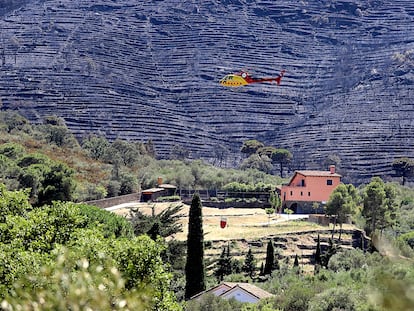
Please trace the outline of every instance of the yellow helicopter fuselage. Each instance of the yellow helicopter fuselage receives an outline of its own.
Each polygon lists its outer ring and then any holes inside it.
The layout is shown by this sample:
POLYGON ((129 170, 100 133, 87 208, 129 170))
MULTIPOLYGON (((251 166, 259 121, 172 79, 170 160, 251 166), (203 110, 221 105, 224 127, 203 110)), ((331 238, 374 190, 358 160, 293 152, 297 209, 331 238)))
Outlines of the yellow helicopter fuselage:
POLYGON ((227 87, 238 87, 243 86, 248 84, 248 82, 242 76, 233 74, 228 74, 230 75, 227 75, 219 81, 220 84, 227 87))

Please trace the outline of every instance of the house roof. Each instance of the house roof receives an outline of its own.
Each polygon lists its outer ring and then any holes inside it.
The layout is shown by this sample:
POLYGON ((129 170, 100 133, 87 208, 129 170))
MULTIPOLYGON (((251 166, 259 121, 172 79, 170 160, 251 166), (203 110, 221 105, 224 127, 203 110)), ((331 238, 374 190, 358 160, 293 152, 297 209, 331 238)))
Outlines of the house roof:
POLYGON ((178 188, 174 185, 168 184, 162 184, 155 188, 153 188, 142 190, 142 193, 147 194, 155 193, 163 191, 166 189, 174 189, 178 188))
POLYGON ((165 189, 176 189, 177 187, 177 186, 170 184, 161 184, 157 187, 165 189))
POLYGON ((293 175, 288 184, 289 185, 291 184, 294 179, 298 174, 302 175, 306 177, 340 177, 342 176, 336 173, 331 173, 330 171, 326 171, 308 170, 301 170, 299 171, 295 171, 294 175, 293 175))
POLYGON ((217 289, 226 287, 225 288, 225 290, 220 294, 217 296, 223 296, 230 292, 235 290, 240 289, 257 298, 258 299, 262 299, 271 297, 274 296, 270 293, 250 283, 228 282, 223 282, 218 285, 209 289, 199 293, 190 298, 194 299, 199 297, 204 294, 209 293, 214 293, 217 289))
POLYGON ((299 170, 301 171, 296 171, 295 174, 300 174, 306 176, 324 177, 329 177, 331 176, 340 177, 342 176, 336 173, 331 173, 330 171, 326 171, 308 170, 299 170))
POLYGON ((152 188, 148 189, 142 190, 142 193, 145 194, 150 194, 163 191, 165 189, 161 188, 152 188))
POLYGON ((233 284, 233 285, 231 289, 225 293, 221 294, 223 295, 234 289, 239 288, 249 293, 259 299, 261 299, 268 298, 273 296, 274 295, 250 283, 229 283, 225 282, 230 286, 233 284))

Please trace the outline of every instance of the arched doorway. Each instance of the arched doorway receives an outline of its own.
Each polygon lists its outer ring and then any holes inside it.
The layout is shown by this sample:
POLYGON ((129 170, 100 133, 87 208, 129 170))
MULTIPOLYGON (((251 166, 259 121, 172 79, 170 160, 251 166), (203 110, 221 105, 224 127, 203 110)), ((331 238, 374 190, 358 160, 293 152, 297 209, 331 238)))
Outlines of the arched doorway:
POLYGON ((298 205, 297 203, 292 203, 290 206, 290 208, 293 212, 295 215, 297 213, 298 205))

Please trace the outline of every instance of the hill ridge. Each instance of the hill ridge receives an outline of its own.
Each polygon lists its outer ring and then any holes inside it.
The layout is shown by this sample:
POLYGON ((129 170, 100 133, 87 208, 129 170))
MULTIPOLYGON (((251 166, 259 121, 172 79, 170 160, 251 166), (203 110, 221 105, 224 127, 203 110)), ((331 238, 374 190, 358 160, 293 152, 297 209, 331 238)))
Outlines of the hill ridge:
POLYGON ((174 145, 180 145, 191 151, 191 157, 213 160, 220 154, 226 158, 228 166, 240 162, 239 150, 244 139, 259 139, 270 145, 289 149, 294 155, 293 168, 320 169, 327 156, 335 154, 341 159, 341 172, 350 180, 363 180, 375 175, 391 174, 391 161, 398 156, 414 156, 412 94, 414 58, 414 5, 408 0, 385 0, 369 1, 347 0, 304 1, 300 2, 259 0, 193 1, 178 3, 172 0, 140 2, 125 0, 111 1, 61 0, 39 1, 21 0, 0 8, 0 66, 0 97, 3 109, 15 109, 34 122, 40 122, 45 115, 60 115, 79 138, 93 132, 109 137, 145 141, 152 138, 160 157, 168 157, 174 145), (258 76, 272 76, 284 68, 287 73, 280 87, 265 83, 231 91, 219 85, 218 80, 226 74, 245 68, 258 76))

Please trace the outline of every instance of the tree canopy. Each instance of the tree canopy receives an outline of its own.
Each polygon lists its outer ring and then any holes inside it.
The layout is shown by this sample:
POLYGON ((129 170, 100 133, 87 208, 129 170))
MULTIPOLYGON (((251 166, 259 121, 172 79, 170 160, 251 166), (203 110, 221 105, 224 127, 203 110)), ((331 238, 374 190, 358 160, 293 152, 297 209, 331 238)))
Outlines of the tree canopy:
MULTIPOLYGON (((335 216, 335 224, 338 222, 340 225, 342 232, 342 224, 346 221, 346 217, 354 214, 357 212, 357 208, 359 201, 359 197, 356 188, 351 184, 346 185, 341 183, 335 189, 330 196, 329 200, 326 205, 326 214, 330 216, 335 216)), ((333 231, 336 230, 334 226, 333 231)))
POLYGON ((396 173, 396 175, 402 177, 402 185, 405 185, 406 181, 408 178, 413 176, 414 174, 414 160, 404 157, 402 158, 398 158, 393 161, 392 166, 393 169, 396 173))
POLYGON ((363 205, 362 214, 365 218, 367 223, 366 230, 370 233, 375 233, 376 230, 382 230, 395 223, 398 210, 397 209, 398 205, 396 199, 396 191, 393 185, 384 183, 382 179, 378 177, 374 177, 371 181, 365 188, 363 200, 363 205))
POLYGON ((95 207, 67 202, 54 202, 50 205, 34 208, 29 202, 28 193, 23 191, 9 191, 0 183, 0 205, 2 221, 0 228, 0 277, 2 281, 0 287, 0 297, 3 301, 2 308, 6 306, 11 310, 23 306, 28 306, 38 303, 45 309, 63 310, 76 309, 113 310, 113 304, 123 301, 116 309, 125 310, 134 306, 146 306, 145 310, 177 310, 181 309, 169 288, 170 276, 167 265, 161 259, 165 248, 163 244, 144 235, 133 237, 131 224, 121 217, 95 207))

